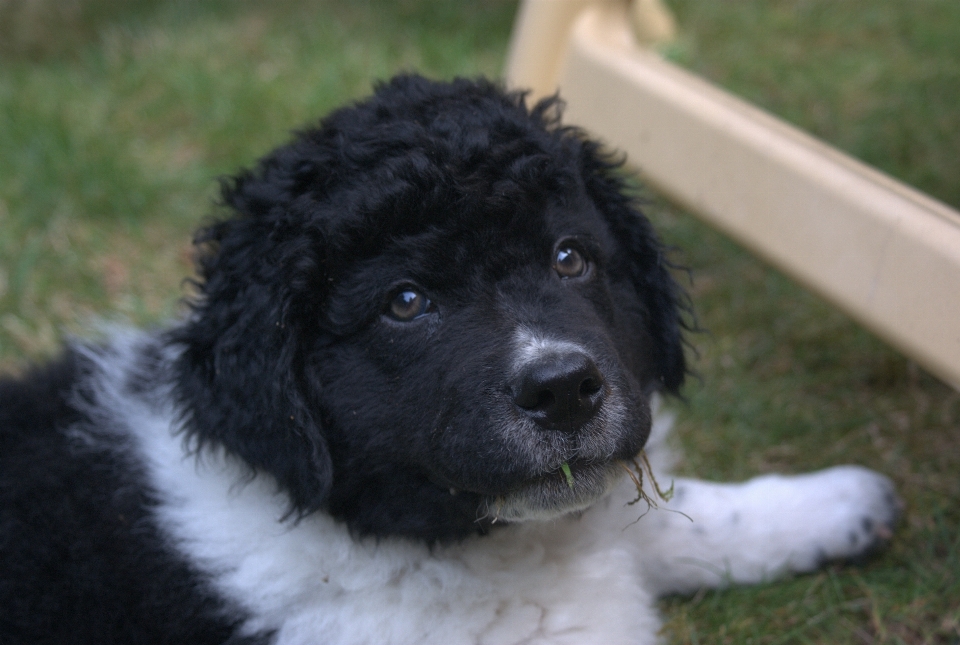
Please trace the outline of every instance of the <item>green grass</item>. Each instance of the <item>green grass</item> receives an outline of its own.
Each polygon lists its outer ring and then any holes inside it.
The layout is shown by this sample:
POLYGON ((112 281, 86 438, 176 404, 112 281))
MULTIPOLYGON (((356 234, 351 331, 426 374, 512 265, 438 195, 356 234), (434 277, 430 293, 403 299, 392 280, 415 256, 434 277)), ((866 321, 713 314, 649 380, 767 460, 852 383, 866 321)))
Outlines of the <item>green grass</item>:
POLYGON ((62 330, 78 330, 93 314, 117 313, 138 323, 150 323, 176 312, 181 279, 190 271, 190 232, 211 208, 216 177, 248 164, 289 136, 289 132, 346 101, 368 94, 372 81, 406 69, 440 77, 499 73, 514 8, 505 2, 339 2, 315 3, 192 2, 128 3, 106 0, 71 3, 78 26, 54 19, 53 0, 0 1, 0 25, 20 24, 17 39, 0 40, 0 116, 0 363, 52 353, 62 330))
MULTIPOLYGON (((212 209, 216 178, 249 163, 287 137, 289 131, 368 91, 372 80, 413 68, 436 77, 499 73, 514 12, 511 2, 365 1, 292 2, 97 0, 0 0, 0 369, 52 354, 64 332, 82 332, 90 316, 120 316, 140 324, 154 324, 176 313, 190 265, 190 232, 212 209)), ((705 333, 691 338, 699 353, 676 433, 686 452, 681 471, 719 479, 738 479, 773 470, 796 472, 846 462, 860 462, 892 476, 909 506, 891 549, 862 567, 839 567, 782 582, 663 600, 668 640, 677 643, 960 643, 960 397, 825 304, 688 215, 656 202, 650 214, 695 277, 690 288, 705 333)), ((957 0, 669 0, 681 23, 681 38, 665 50, 669 57, 957 208, 960 203, 960 11, 957 0)))

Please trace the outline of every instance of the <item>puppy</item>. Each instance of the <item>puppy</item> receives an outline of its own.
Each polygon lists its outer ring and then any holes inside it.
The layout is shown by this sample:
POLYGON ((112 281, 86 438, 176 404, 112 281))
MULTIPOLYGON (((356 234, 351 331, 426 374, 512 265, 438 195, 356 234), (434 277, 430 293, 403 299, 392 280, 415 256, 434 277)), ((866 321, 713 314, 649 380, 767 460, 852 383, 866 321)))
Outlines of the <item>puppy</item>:
POLYGON ((675 394, 685 378, 683 296, 671 277, 662 245, 623 187, 616 163, 579 130, 559 124, 555 99, 527 108, 523 97, 484 80, 442 83, 405 75, 380 86, 371 98, 335 112, 224 185, 223 202, 231 214, 200 232, 198 293, 185 320, 153 334, 113 329, 102 344, 72 344, 58 360, 0 385, 0 631, 3 643, 266 643, 293 644, 654 643, 659 625, 652 601, 658 594, 765 580, 787 571, 810 571, 826 560, 858 557, 888 537, 899 505, 887 478, 849 466, 796 477, 766 476, 735 485, 675 479, 672 499, 657 510, 631 504, 641 492, 657 503, 650 478, 628 473, 652 431, 661 436, 666 422, 651 411, 658 394, 675 394))

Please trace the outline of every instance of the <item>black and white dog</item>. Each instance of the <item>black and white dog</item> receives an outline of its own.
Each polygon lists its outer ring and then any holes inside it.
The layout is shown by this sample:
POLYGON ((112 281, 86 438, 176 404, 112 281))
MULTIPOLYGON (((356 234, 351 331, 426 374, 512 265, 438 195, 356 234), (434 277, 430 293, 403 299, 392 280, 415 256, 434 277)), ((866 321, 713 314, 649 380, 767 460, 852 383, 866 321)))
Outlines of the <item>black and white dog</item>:
POLYGON ((674 499, 642 517, 635 484, 623 471, 666 422, 651 412, 658 393, 675 393, 684 379, 682 295, 671 278, 659 239, 627 195, 614 162, 580 131, 559 125, 555 100, 528 109, 522 97, 481 80, 438 83, 407 75, 382 85, 369 100, 338 110, 225 185, 222 198, 233 214, 199 233, 199 293, 186 320, 158 334, 113 330, 102 344, 73 344, 58 361, 0 383, 0 642, 17 643, 280 643, 286 644, 655 643, 655 595, 812 570, 825 560, 858 556, 888 537, 899 506, 888 479, 859 467, 841 467, 803 476, 766 476, 736 485, 676 479, 674 499))

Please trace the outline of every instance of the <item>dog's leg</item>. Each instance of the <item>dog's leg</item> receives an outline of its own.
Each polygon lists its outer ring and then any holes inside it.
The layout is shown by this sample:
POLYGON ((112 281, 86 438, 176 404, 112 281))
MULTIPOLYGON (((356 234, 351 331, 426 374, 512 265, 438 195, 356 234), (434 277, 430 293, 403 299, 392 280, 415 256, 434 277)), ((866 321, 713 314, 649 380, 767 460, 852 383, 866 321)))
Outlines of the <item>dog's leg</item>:
POLYGON ((651 511, 634 525, 645 579, 654 593, 689 592, 699 588, 765 581, 789 571, 800 572, 813 570, 826 561, 855 559, 864 556, 889 539, 902 506, 888 478, 861 467, 843 466, 797 476, 764 475, 736 485, 677 478, 672 500, 651 511))

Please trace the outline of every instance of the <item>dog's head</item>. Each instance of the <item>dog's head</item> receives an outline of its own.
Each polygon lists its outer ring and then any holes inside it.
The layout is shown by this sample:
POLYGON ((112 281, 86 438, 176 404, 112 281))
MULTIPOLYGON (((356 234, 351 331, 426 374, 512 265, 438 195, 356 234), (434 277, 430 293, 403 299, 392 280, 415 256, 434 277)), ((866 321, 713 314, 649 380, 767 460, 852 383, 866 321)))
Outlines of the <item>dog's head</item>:
POLYGON ((578 131, 558 125, 556 102, 546 101, 528 110, 521 94, 506 93, 492 83, 460 80, 445 84, 405 75, 379 87, 372 98, 337 111, 224 186, 224 201, 235 213, 201 232, 200 295, 191 318, 174 336, 184 349, 178 364, 178 393, 187 411, 188 429, 201 443, 221 444, 257 470, 273 475, 301 514, 324 509, 363 534, 411 536, 431 541, 456 539, 485 529, 496 517, 509 521, 551 517, 585 508, 604 494, 619 475, 618 461, 632 458, 643 446, 651 426, 649 399, 654 390, 676 391, 684 377, 679 293, 649 222, 634 207, 612 162, 578 131))

